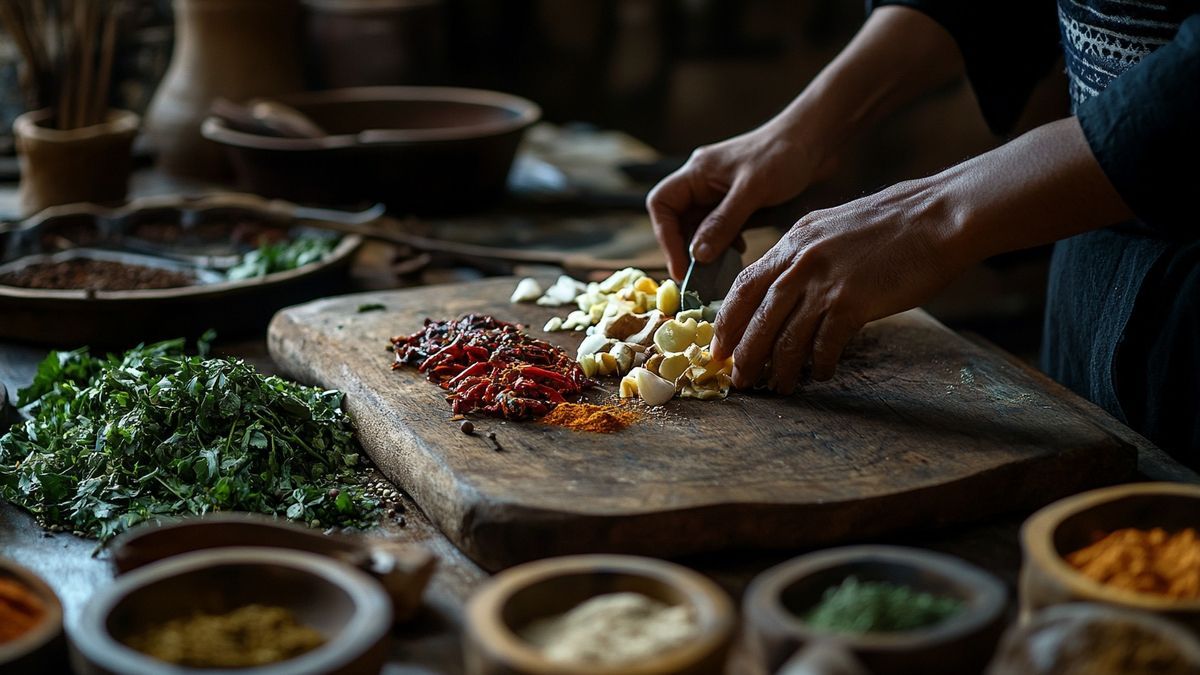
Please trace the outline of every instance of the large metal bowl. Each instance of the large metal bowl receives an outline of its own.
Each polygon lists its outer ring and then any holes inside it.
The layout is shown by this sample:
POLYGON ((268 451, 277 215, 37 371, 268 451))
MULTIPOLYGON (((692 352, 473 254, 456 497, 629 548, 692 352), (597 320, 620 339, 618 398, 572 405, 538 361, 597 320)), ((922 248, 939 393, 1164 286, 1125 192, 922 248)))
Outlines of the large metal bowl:
POLYGON ((523 132, 541 117, 540 107, 525 99, 493 91, 440 87, 395 87, 351 88, 280 96, 278 100, 304 113, 330 134, 319 138, 284 138, 237 131, 215 116, 207 119, 202 128, 203 136, 224 146, 233 164, 241 188, 259 194, 302 202, 340 205, 382 201, 395 213, 439 214, 471 211, 494 203, 504 194, 507 177, 523 132))

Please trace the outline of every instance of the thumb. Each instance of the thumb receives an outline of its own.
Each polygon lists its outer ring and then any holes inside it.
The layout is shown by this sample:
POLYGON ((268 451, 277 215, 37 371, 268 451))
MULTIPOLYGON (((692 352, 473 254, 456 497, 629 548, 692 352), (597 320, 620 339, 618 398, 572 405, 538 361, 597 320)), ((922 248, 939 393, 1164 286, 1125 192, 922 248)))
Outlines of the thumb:
POLYGON ((705 263, 713 261, 738 238, 747 220, 757 209, 757 203, 742 184, 737 182, 717 206, 700 224, 692 240, 692 252, 698 261, 705 263))

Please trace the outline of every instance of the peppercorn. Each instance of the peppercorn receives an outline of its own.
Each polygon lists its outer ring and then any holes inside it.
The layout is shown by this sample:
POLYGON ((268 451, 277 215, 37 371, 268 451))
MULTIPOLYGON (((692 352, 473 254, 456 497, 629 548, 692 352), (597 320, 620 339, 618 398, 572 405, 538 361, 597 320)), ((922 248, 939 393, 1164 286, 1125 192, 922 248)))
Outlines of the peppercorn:
POLYGON ((459 426, 461 432, 465 434, 470 435, 474 433, 475 428, 473 423, 469 420, 463 420, 459 426))

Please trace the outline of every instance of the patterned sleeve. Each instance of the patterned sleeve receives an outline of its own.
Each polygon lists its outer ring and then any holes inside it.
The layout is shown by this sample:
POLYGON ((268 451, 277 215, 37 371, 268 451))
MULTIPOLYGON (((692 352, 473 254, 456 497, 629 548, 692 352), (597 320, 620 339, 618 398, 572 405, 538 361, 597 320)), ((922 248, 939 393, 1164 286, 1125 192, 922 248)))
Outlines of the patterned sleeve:
POLYGON ((954 38, 963 56, 968 78, 989 128, 998 135, 1005 135, 1011 131, 1039 80, 1047 74, 1061 53, 1055 0, 1009 0, 1005 2, 983 2, 979 0, 867 0, 868 12, 879 6, 902 5, 921 11, 943 26, 954 38))
POLYGON ((1195 194, 1200 187, 1200 22, 1200 12, 1185 19, 1172 40, 1151 53, 1111 82, 1108 87, 1080 105, 1076 113, 1084 133, 1099 163, 1126 203, 1142 221, 1169 234, 1196 237, 1198 221, 1195 209, 1195 194))

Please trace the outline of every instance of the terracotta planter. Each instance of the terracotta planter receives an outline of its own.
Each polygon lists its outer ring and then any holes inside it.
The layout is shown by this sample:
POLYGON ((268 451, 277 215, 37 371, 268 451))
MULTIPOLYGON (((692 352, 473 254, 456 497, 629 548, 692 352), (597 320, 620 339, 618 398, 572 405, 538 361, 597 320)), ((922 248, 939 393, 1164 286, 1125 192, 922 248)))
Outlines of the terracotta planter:
POLYGON ((147 111, 146 133, 158 155, 159 166, 171 174, 207 180, 221 180, 230 176, 222 150, 202 137, 199 130, 213 100, 219 96, 238 102, 254 97, 270 97, 303 89, 298 40, 299 11, 296 0, 175 0, 176 42, 170 66, 147 111))
POLYGON ((51 206, 81 202, 100 203, 122 201, 126 197, 132 162, 132 146, 140 121, 137 115, 129 111, 113 110, 105 123, 71 130, 59 130, 44 126, 53 114, 48 109, 23 114, 14 121, 13 128, 21 168, 20 201, 23 213, 29 215, 51 206))

